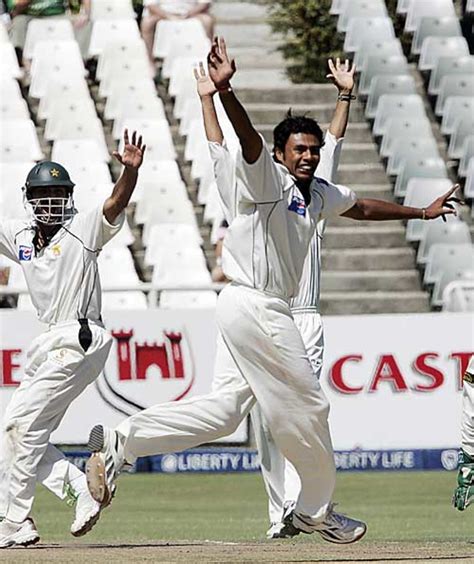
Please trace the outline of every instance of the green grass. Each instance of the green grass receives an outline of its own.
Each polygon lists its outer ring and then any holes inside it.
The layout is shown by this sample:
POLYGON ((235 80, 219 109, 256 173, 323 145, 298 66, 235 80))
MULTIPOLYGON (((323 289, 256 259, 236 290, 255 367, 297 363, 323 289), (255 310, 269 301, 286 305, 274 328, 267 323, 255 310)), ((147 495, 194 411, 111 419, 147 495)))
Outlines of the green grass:
MULTIPOLYGON (((98 525, 81 541, 88 544, 107 542, 141 542, 161 540, 199 540, 250 541, 263 539, 267 527, 266 500, 260 476, 255 474, 227 475, 180 475, 139 474, 121 477, 118 494, 111 507, 105 511, 98 525)), ((461 514, 452 508, 450 501, 455 482, 455 473, 439 472, 409 472, 405 473, 348 473, 339 475, 335 499, 340 502, 339 511, 367 520, 369 527, 367 541, 465 541, 474 538, 474 508, 461 514)), ((36 498, 34 513, 43 542, 70 542, 69 528, 73 514, 71 509, 41 487, 36 498)), ((317 535, 300 537, 302 542, 315 542, 317 535)))

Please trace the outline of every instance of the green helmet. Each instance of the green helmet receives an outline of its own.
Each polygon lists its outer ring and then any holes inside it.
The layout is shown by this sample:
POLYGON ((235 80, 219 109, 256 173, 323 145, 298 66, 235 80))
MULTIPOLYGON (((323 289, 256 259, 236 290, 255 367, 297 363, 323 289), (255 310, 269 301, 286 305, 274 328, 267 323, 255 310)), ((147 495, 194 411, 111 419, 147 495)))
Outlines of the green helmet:
POLYGON ((25 187, 27 191, 31 188, 37 187, 60 186, 65 187, 72 190, 75 185, 71 180, 69 174, 65 168, 58 163, 50 161, 44 161, 35 165, 29 172, 25 183, 25 187))

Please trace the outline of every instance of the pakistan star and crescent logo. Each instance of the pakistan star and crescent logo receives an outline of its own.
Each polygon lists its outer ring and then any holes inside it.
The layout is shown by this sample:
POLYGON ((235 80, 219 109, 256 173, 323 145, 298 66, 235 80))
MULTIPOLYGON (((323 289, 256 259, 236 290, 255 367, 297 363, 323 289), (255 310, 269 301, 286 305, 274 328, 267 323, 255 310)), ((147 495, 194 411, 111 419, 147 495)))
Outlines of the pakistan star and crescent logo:
POLYGON ((59 170, 58 170, 54 168, 50 171, 51 176, 55 177, 59 177, 59 170))

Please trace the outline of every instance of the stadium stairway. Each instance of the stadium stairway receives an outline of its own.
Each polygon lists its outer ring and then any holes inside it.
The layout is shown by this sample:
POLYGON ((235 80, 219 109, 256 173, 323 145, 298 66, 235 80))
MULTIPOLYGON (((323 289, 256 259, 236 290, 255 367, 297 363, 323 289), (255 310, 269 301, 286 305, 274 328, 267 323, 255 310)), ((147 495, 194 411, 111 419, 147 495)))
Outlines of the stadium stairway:
MULTIPOLYGON (((422 290, 419 275, 415 265, 415 250, 405 241, 405 229, 402 222, 357 222, 344 218, 339 218, 328 225, 323 242, 323 262, 321 307, 324 314, 388 313, 397 312, 424 312, 430 310, 428 293, 422 290)), ((265 22, 265 7, 254 3, 218 1, 214 4, 217 20, 216 33, 224 35, 228 44, 230 54, 236 58, 238 70, 235 82, 239 97, 249 112, 257 128, 271 145, 273 127, 283 118, 288 109, 308 113, 326 127, 330 121, 336 99, 336 89, 330 84, 293 85, 281 71, 284 67, 283 59, 276 49, 278 40, 265 22), (245 76, 238 87, 239 73, 245 76)), ((379 157, 360 102, 356 101, 352 105, 337 181, 353 188, 359 196, 393 199, 391 186, 379 157)), ((203 209, 196 203, 197 187, 190 177, 190 165, 184 161, 184 139, 178 135, 176 122, 172 116, 172 101, 167 94, 165 86, 160 84, 159 91, 166 103, 168 117, 172 126, 180 166, 191 196, 205 242, 205 250, 211 267, 214 260, 213 248, 209 241, 209 227, 202 223, 203 209)))

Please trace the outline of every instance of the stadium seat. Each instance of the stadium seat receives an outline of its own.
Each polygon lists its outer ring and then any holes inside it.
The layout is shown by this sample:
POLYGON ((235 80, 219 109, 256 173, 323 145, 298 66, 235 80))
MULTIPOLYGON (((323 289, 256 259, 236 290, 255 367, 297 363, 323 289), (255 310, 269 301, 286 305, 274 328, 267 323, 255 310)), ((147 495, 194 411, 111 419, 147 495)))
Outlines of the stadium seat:
POLYGON ((182 181, 181 175, 176 160, 170 160, 154 161, 145 159, 139 173, 136 189, 132 195, 131 202, 137 202, 142 197, 145 183, 156 183, 156 179, 159 178, 163 181, 167 181, 173 185, 179 185, 182 181))
MULTIPOLYGON (((408 182, 406 189, 406 193, 403 204, 412 207, 425 207, 432 203, 436 198, 448 192, 452 185, 452 181, 447 178, 411 178, 408 182)), ((407 222, 406 236, 407 240, 413 242, 421 239, 429 223, 420 219, 412 219, 407 222)))
POLYGON ((446 101, 444 108, 441 125, 441 132, 446 135, 451 135, 454 131, 456 123, 458 119, 469 119, 474 113, 474 96, 450 96, 446 101))
POLYGON ((46 38, 49 40, 66 40, 75 41, 74 32, 72 24, 68 19, 37 18, 29 22, 27 30, 23 52, 23 57, 26 59, 31 60, 33 56, 35 46, 37 42, 42 41, 46 38))
POLYGON ((415 0, 398 0, 397 2, 396 13, 399 14, 405 14, 407 13, 410 6, 410 4, 415 0))
POLYGON ((99 161, 103 158, 100 147, 95 139, 80 139, 76 140, 72 139, 59 139, 54 142, 51 156, 51 160, 61 163, 65 163, 66 168, 69 163, 99 161))
POLYGON ((140 283, 138 276, 135 269, 132 256, 127 248, 123 247, 112 247, 106 246, 101 252, 98 259, 98 265, 103 290, 121 288, 128 285, 132 288, 138 288, 140 283))
POLYGON ((171 203, 164 208, 153 208, 150 212, 148 221, 144 224, 143 235, 142 237, 144 246, 147 246, 151 229, 153 225, 169 223, 183 223, 194 227, 196 233, 199 233, 193 206, 189 201, 184 203, 171 203))
POLYGON ((183 107, 182 116, 180 120, 179 127, 179 132, 181 136, 188 136, 190 128, 192 123, 195 119, 199 119, 202 115, 201 104, 198 96, 194 96, 187 99, 183 107))
POLYGON ((23 72, 19 65, 15 50, 12 44, 8 42, 0 42, 0 75, 3 77, 10 77, 16 79, 21 79, 23 76, 23 72))
POLYGON ((12 100, 13 98, 22 99, 22 95, 18 81, 13 78, 6 75, 1 75, 0 84, 0 100, 6 100, 4 99, 12 100))
POLYGON ((462 154, 459 165, 458 174, 461 177, 466 177, 468 173, 470 164, 469 166, 470 161, 474 158, 474 134, 470 134, 472 135, 468 135, 464 142, 462 149, 462 154))
POLYGON ((449 262, 457 263, 465 267, 466 271, 472 269, 472 260, 474 249, 472 243, 464 244, 453 244, 438 243, 431 246, 429 253, 423 279, 423 284, 434 284, 440 277, 443 271, 448 265, 449 262))
POLYGON ((151 77, 143 78, 137 78, 133 76, 120 83, 119 87, 112 90, 109 94, 105 102, 104 115, 105 119, 109 120, 113 120, 121 113, 124 102, 124 100, 129 96, 141 97, 142 95, 146 98, 152 96, 156 96, 156 87, 151 77))
POLYGON ((354 52, 358 51, 363 41, 365 41, 370 38, 374 41, 381 40, 390 40, 395 38, 395 34, 392 22, 390 18, 386 17, 366 18, 361 17, 359 18, 351 18, 345 36, 343 50, 346 52, 354 52))
POLYGON ((375 77, 372 81, 369 92, 365 114, 367 118, 375 118, 377 112, 377 108, 380 97, 386 94, 394 95, 409 94, 415 94, 416 90, 415 81, 413 77, 409 75, 401 74, 403 75, 383 75, 375 77))
POLYGON ((99 86, 99 96, 106 99, 110 94, 116 90, 121 89, 123 84, 129 84, 133 80, 138 81, 147 78, 152 78, 152 75, 149 63, 147 60, 140 58, 133 61, 126 60, 124 61, 117 60, 113 65, 110 65, 104 73, 99 86))
POLYGON ((456 15, 452 0, 413 0, 408 7, 404 30, 406 32, 415 32, 423 17, 456 17, 456 15))
MULTIPOLYGON (((432 305, 437 306, 442 306, 442 298, 444 289, 450 282, 460 279, 474 279, 474 246, 472 245, 445 245, 451 248, 445 252, 443 264, 434 282, 434 286, 431 301, 432 305)), ((431 250, 436 248, 438 245, 433 245, 430 250, 428 261, 432 259, 431 250)))
POLYGON ((169 223, 167 224, 157 224, 152 226, 147 243, 144 261, 146 265, 152 265, 156 263, 160 256, 167 253, 170 248, 180 249, 193 248, 199 248, 202 244, 202 239, 193 226, 186 224, 177 224, 169 223))
POLYGON ((452 56, 456 56, 461 57, 469 55, 469 48, 466 39, 463 37, 427 37, 424 41, 421 49, 418 68, 422 71, 432 70, 436 65, 439 58, 448 53, 452 56))
POLYGON ((384 0, 352 0, 343 6, 338 18, 337 27, 338 32, 346 32, 348 29, 351 18, 364 18, 387 17, 388 13, 385 4, 384 0))
POLYGON ((42 59, 37 65, 35 74, 32 77, 28 95, 33 98, 42 98, 45 94, 50 80, 58 78, 62 81, 66 79, 73 81, 85 76, 86 72, 82 63, 76 60, 72 61, 50 61, 42 59))
POLYGON ((411 54, 420 54, 423 42, 428 37, 438 36, 448 37, 461 36, 462 34, 459 20, 455 17, 423 17, 420 22, 416 31, 414 37, 411 47, 411 54))
POLYGON ((108 165, 104 162, 99 160, 82 162, 78 160, 76 163, 69 163, 68 167, 68 171, 72 180, 77 184, 87 185, 102 184, 108 184, 112 183, 112 179, 108 165))
POLYGON ((108 68, 115 63, 112 63, 119 58, 122 60, 135 60, 139 58, 146 58, 147 54, 145 45, 142 39, 136 40, 123 39, 119 41, 111 41, 106 44, 98 59, 96 74, 96 80, 101 81, 108 68))
POLYGON ((430 79, 428 89, 428 93, 432 95, 436 95, 439 93, 441 80, 444 76, 454 74, 464 74, 470 75, 474 74, 474 56, 469 55, 460 57, 456 56, 441 56, 437 61, 436 65, 430 75, 430 79))
POLYGON ((444 160, 440 157, 436 158, 421 158, 415 155, 410 158, 405 159, 396 181, 394 192, 397 197, 405 197, 408 181, 413 178, 446 178, 448 177, 444 160))
MULTIPOLYGON (((157 162, 161 160, 168 161, 176 158, 176 153, 167 119, 137 119, 127 118, 123 123, 123 129, 128 129, 129 133, 136 131, 140 133, 146 141, 147 146, 144 160, 157 162)), ((119 144, 119 153, 123 147, 123 137, 122 137, 119 144)), ((120 133, 123 136, 123 131, 120 133)))
POLYGON ((181 179, 179 182, 172 182, 165 177, 157 177, 153 181, 141 182, 140 186, 141 190, 140 197, 137 202, 134 217, 135 222, 140 225, 145 223, 148 218, 150 209, 154 206, 166 205, 168 202, 177 201, 188 201, 189 197, 184 183, 181 179))
POLYGON ((434 139, 430 121, 426 115, 420 115, 416 117, 409 116, 405 118, 402 113, 402 116, 397 115, 387 120, 385 130, 380 148, 380 155, 383 157, 388 157, 392 155, 394 146, 400 139, 406 139, 418 137, 422 139, 434 139))
POLYGON ((448 312, 474 312, 474 280, 470 279, 463 279, 459 280, 455 280, 447 284, 443 292, 443 301, 442 310, 448 312))
POLYGON ((100 148, 100 152, 96 159, 107 162, 111 160, 105 138, 101 120, 97 118, 84 120, 80 118, 59 123, 57 136, 53 141, 60 139, 78 140, 79 139, 92 139, 96 141, 100 148))
POLYGON ((91 10, 90 17, 91 21, 104 20, 116 20, 135 19, 136 17, 131 0, 91 0, 91 10))
POLYGON ((203 39, 194 39, 190 36, 183 40, 177 38, 173 38, 170 49, 163 62, 162 73, 163 77, 169 79, 171 76, 175 60, 182 57, 188 58, 195 57, 196 61, 205 60, 210 48, 210 41, 205 35, 203 39))
POLYGON ((50 66, 55 63, 69 62, 73 65, 78 66, 83 68, 85 73, 82 57, 78 43, 74 40, 63 40, 45 39, 43 38, 36 43, 33 50, 30 73, 33 78, 36 74, 44 72, 44 66, 46 62, 50 66))
POLYGON ((474 131, 474 115, 472 115, 468 118, 458 118, 455 123, 453 132, 451 136, 448 151, 448 156, 453 159, 462 159, 463 153, 464 143, 474 131))
POLYGON ((116 310, 144 310, 148 308, 146 295, 140 291, 130 291, 126 292, 114 291, 106 291, 102 293, 102 310, 106 312, 116 310))
POLYGON ((0 100, 0 120, 2 121, 6 119, 16 119, 29 120, 30 118, 29 110, 25 100, 22 98, 18 98, 15 96, 10 99, 6 98, 0 100))
POLYGON ((408 66, 406 58, 404 56, 394 55, 388 56, 375 54, 377 55, 370 55, 367 59, 365 69, 361 71, 358 87, 359 94, 366 95, 369 93, 372 80, 377 76, 384 75, 397 75, 408 74, 408 66))
POLYGON ((350 1, 351 0, 332 0, 329 14, 333 15, 337 15, 341 14, 344 10, 346 6, 350 1))
POLYGON ((114 41, 121 41, 125 37, 130 40, 134 40, 138 41, 140 37, 138 26, 134 19, 129 18, 127 19, 119 19, 107 20, 101 19, 94 22, 92 29, 88 52, 88 58, 96 57, 100 55, 108 43, 114 41))
MULTIPOLYGON (((112 135, 114 139, 119 139, 122 137, 125 124, 130 121, 141 120, 166 121, 166 116, 164 106, 162 101, 156 94, 141 95, 138 97, 129 94, 124 98, 122 98, 119 110, 114 121, 112 135)), ((147 138, 147 149, 151 148, 147 138)), ((153 160, 160 160, 158 154, 153 160)), ((165 156, 160 158, 174 158, 165 156)))
POLYGON ((388 160, 387 167, 387 174, 392 175, 399 175, 406 160, 416 157, 424 159, 429 158, 438 158, 440 157, 436 141, 432 136, 424 138, 420 136, 407 138, 400 138, 392 145, 392 153, 388 160))
POLYGON ((366 67, 368 58, 375 52, 378 56, 403 56, 403 50, 400 42, 398 38, 388 39, 389 40, 378 38, 374 40, 371 36, 362 40, 360 47, 355 54, 353 62, 358 72, 364 71, 366 67))
POLYGON ((444 112, 444 107, 447 99, 451 96, 455 96, 472 97, 474 90, 474 76, 462 74, 455 74, 451 75, 448 75, 442 78, 440 85, 439 93, 436 101, 435 112, 437 116, 442 116, 444 112))
POLYGON ((52 108, 56 105, 56 101, 63 99, 76 100, 86 98, 91 99, 90 93, 85 78, 82 76, 74 76, 54 78, 49 81, 43 95, 41 96, 38 108, 38 118, 42 120, 47 119, 50 114, 52 108))
POLYGON ((64 97, 57 97, 54 105, 51 109, 47 119, 44 134, 44 138, 49 141, 53 140, 58 138, 58 133, 61 123, 70 119, 76 120, 80 119, 85 120, 93 120, 97 118, 97 115, 94 102, 91 98, 79 98, 75 100, 70 100, 64 97))
POLYGON ((34 160, 25 162, 15 161, 17 162, 2 162, 0 166, 0 184, 1 188, 0 193, 0 197, 9 191, 14 190, 19 190, 24 185, 28 174, 35 164, 34 160))
POLYGON ((168 309, 184 309, 207 308, 212 309, 216 307, 217 303, 217 294, 213 291, 165 291, 160 292, 160 307, 168 309))
POLYGON ((198 41, 198 43, 203 41, 207 38, 202 25, 197 19, 192 18, 185 20, 160 20, 156 26, 153 49, 153 54, 155 58, 163 59, 167 56, 172 48, 173 41, 180 41, 185 38, 198 41))
POLYGON ((429 251, 432 245, 439 243, 454 244, 471 244, 471 237, 469 227, 465 222, 455 219, 445 223, 439 219, 438 220, 430 221, 423 232, 417 254, 417 264, 423 264, 427 263, 429 251))
POLYGON ((466 176, 466 181, 464 189, 464 193, 467 198, 474 199, 474 158, 471 158, 468 164, 466 176))
POLYGON ((44 156, 40 146, 35 126, 31 119, 4 119, 1 124, 2 134, 0 137, 0 152, 2 161, 6 160, 11 161, 8 155, 18 154, 18 149, 21 149, 21 158, 14 157, 18 161, 37 161, 43 159, 44 156))
POLYGON ((471 15, 473 15, 474 13, 474 0, 467 0, 465 11, 466 9, 466 14, 471 15))
POLYGON ((192 286, 206 286, 212 283, 211 276, 205 264, 204 258, 197 256, 194 259, 189 256, 184 261, 181 254, 177 254, 168 256, 154 267, 152 278, 152 284, 165 289, 169 289, 192 286))
POLYGON ((8 43, 10 40, 8 33, 7 27, 3 21, 0 21, 0 43, 8 43))
MULTIPOLYGON (((105 183, 90 182, 81 182, 79 178, 73 180, 76 184, 74 191, 74 203, 76 208, 81 212, 90 210, 102 203, 111 195, 113 188, 113 183, 109 181, 105 183)), ((98 161, 91 163, 91 168, 93 168, 98 161)), ((118 237, 122 231, 114 237, 113 241, 118 237)), ((64 163, 67 169, 69 164, 64 163)))

